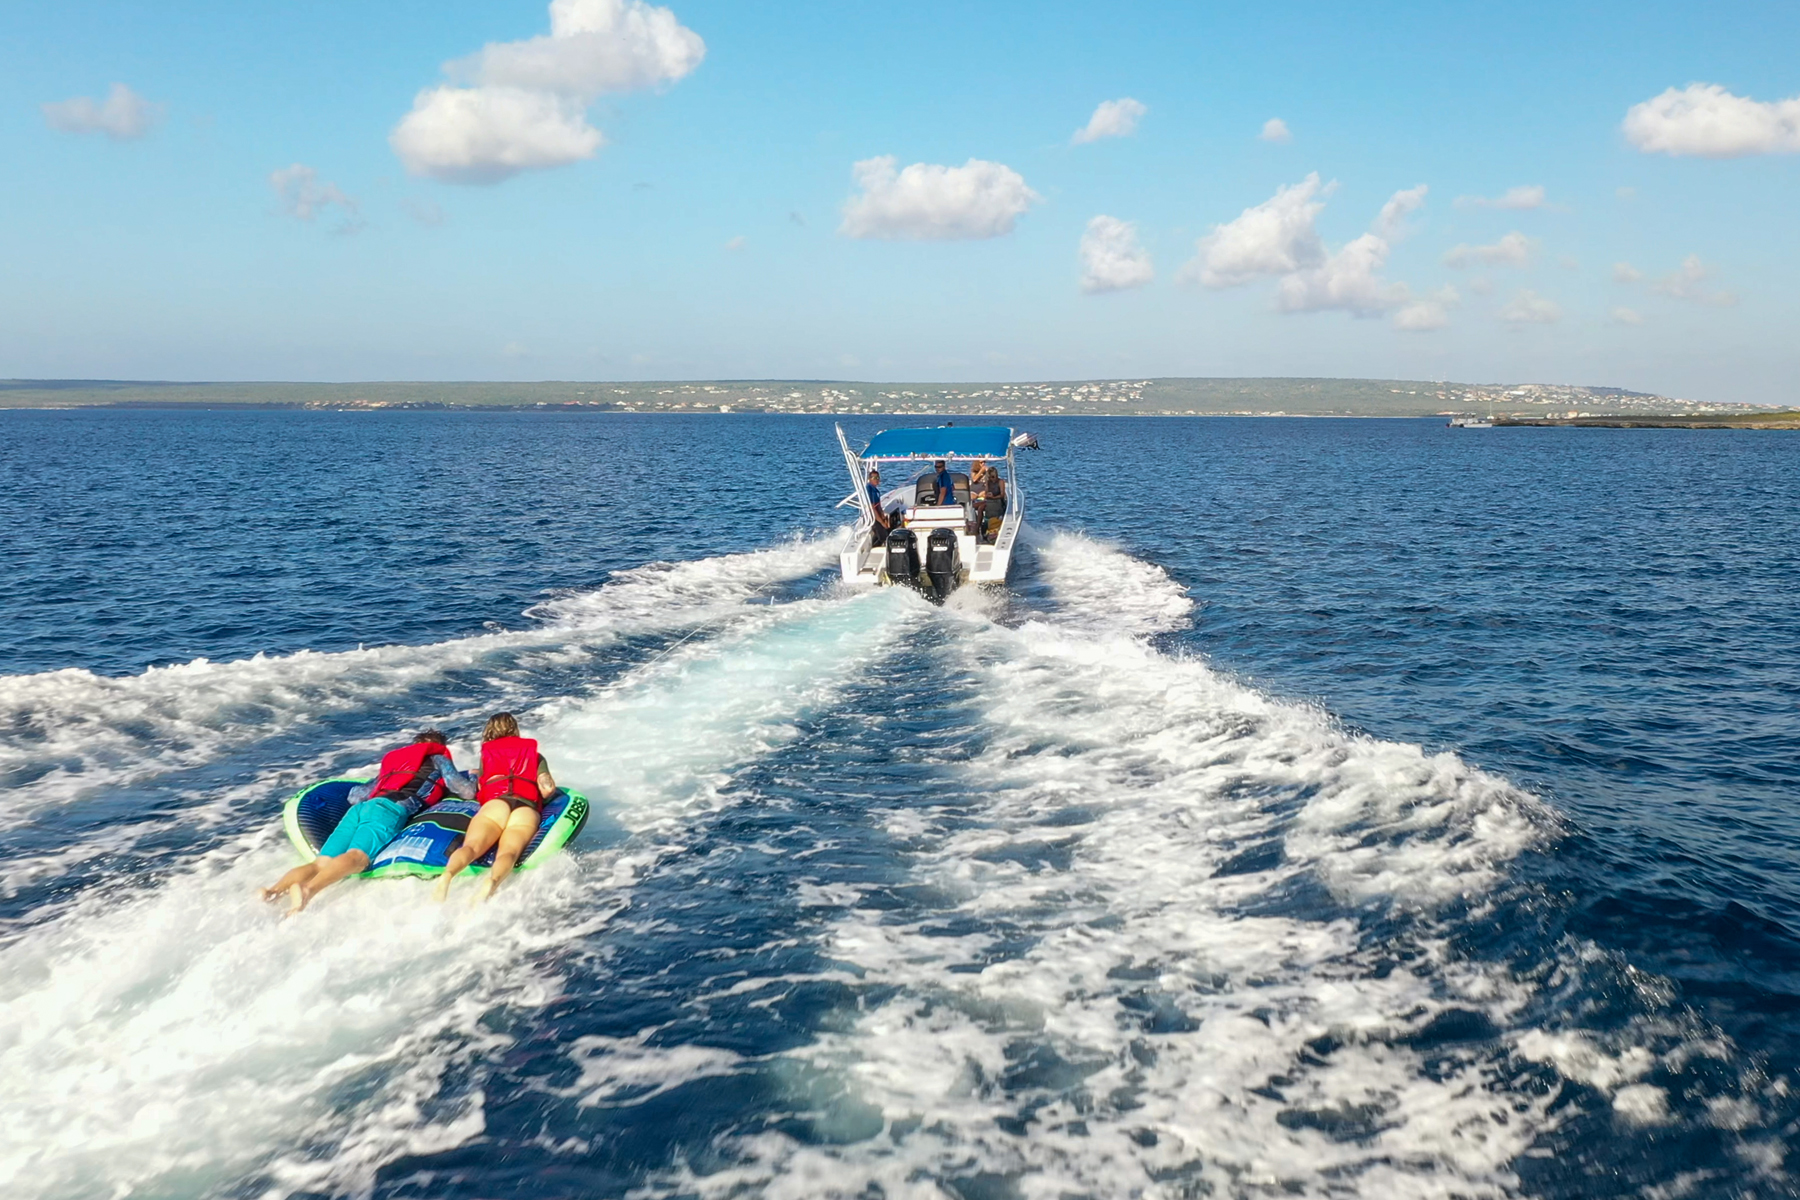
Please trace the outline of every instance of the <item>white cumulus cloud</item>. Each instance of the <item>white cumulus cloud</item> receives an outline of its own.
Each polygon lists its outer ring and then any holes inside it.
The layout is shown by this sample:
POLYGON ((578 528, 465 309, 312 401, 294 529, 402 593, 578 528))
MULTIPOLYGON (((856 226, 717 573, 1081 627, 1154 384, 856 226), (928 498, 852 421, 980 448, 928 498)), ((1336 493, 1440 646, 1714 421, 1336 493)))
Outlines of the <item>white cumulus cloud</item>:
POLYGON ((1397 240, 1403 232, 1407 218, 1423 204, 1429 188, 1422 184, 1412 188, 1396 192, 1382 207, 1374 224, 1374 231, 1390 240, 1397 240))
POLYGON ((1270 200, 1244 210, 1235 220, 1217 226, 1197 242, 1197 255, 1184 269, 1183 275, 1213 289, 1236 286, 1263 276, 1285 274, 1321 264, 1327 256, 1314 224, 1335 185, 1323 186, 1316 171, 1297 184, 1281 186, 1270 200))
POLYGON ((1615 263, 1612 268, 1612 277, 1615 282, 1626 284, 1636 283, 1642 279, 1642 272, 1628 262, 1621 261, 1615 263))
POLYGON ((1122 290, 1140 286, 1151 281, 1154 271, 1148 253, 1139 242, 1136 228, 1133 223, 1106 215, 1097 215, 1090 219, 1080 243, 1079 256, 1082 267, 1081 291, 1091 294, 1122 290))
POLYGON ((1474 264, 1497 266, 1524 266, 1530 261, 1534 244, 1532 239, 1515 230, 1503 236, 1496 243, 1485 245, 1458 244, 1442 256, 1444 265, 1458 269, 1474 264))
POLYGON ((1559 305, 1529 289, 1521 289, 1499 311, 1497 315, 1501 321, 1514 325, 1533 324, 1553 324, 1561 319, 1562 311, 1559 305))
POLYGON ((420 90, 410 111, 390 134, 390 144, 410 173, 456 183, 494 183, 521 171, 565 165, 592 157, 606 140, 587 120, 587 108, 601 95, 673 83, 695 70, 706 54, 700 35, 682 26, 671 10, 635 0, 551 0, 549 34, 515 42, 491 43, 475 54, 444 65, 453 82, 420 90))
POLYGON ((898 240, 949 240, 990 238, 1010 234, 1019 216, 1040 199, 1017 172, 1002 164, 972 158, 961 167, 916 163, 896 171, 897 159, 890 155, 855 162, 852 176, 863 191, 845 202, 839 233, 850 238, 898 240))
POLYGON ((1443 328, 1449 324, 1449 310, 1460 303, 1460 296, 1454 287, 1445 286, 1426 297, 1409 302, 1396 311, 1393 322, 1394 328, 1407 332, 1427 332, 1443 328))
POLYGON ((1292 134, 1285 122, 1279 118, 1270 118, 1263 126, 1258 136, 1260 140, 1275 143, 1283 144, 1291 142, 1292 134))
POLYGON ((1390 249, 1388 242, 1377 234, 1365 233, 1329 256, 1322 264, 1284 275, 1278 283, 1278 305, 1286 313, 1338 309, 1360 316, 1375 316, 1405 304, 1411 296, 1405 284, 1389 283, 1380 276, 1390 249))
POLYGON ((1713 270, 1696 255, 1689 254, 1676 270, 1651 282, 1649 288, 1652 293, 1695 303, 1724 307, 1733 306, 1738 300, 1733 293, 1711 289, 1703 284, 1713 276, 1713 270))
POLYGON ((1643 153, 1724 158, 1761 154, 1800 152, 1800 97, 1765 103, 1733 94, 1720 85, 1695 83, 1683 89, 1672 88, 1629 109, 1621 127, 1628 141, 1643 153))
POLYGON ((1129 96, 1118 99, 1103 101, 1097 107, 1086 126, 1075 132, 1072 138, 1072 144, 1085 144, 1106 138, 1129 136, 1134 133, 1140 120, 1148 111, 1147 106, 1129 96))
POLYGON ((1485 208, 1507 210, 1530 210, 1545 207, 1547 191, 1542 185, 1521 185, 1510 188, 1498 197, 1470 196, 1459 196, 1454 204, 1462 208, 1485 208))
POLYGON ((1622 306, 1612 308, 1610 315, 1616 323, 1631 326, 1641 326, 1644 322, 1643 316, 1634 309, 1622 306))
MULTIPOLYGON (((1197 256, 1184 267, 1182 277, 1215 288, 1235 286, 1263 276, 1277 276, 1276 305, 1285 313, 1340 310, 1368 318, 1403 308, 1415 299, 1405 284, 1386 280, 1382 274, 1394 239, 1401 235, 1406 218, 1421 206, 1428 189, 1424 185, 1394 193, 1383 206, 1369 231, 1330 253, 1316 229, 1316 220, 1333 188, 1313 173, 1298 184, 1280 187, 1269 201, 1245 210, 1234 221, 1217 226, 1197 243, 1197 256)), ((1427 329, 1427 314, 1422 310, 1409 316, 1408 328, 1427 329)))
POLYGON ((414 107, 390 135, 390 144, 411 173, 456 183, 495 183, 523 170, 561 166, 591 157, 604 143, 604 136, 587 122, 583 103, 550 93, 511 88, 442 86, 423 90, 415 99, 414 107))
POLYGON ((1447 327, 1450 315, 1444 306, 1428 300, 1421 300, 1409 303, 1396 312, 1393 324, 1396 329, 1407 332, 1428 332, 1447 327))
POLYGON ((605 93, 637 90, 679 80, 694 70, 705 56, 705 44, 697 34, 681 25, 672 11, 635 0, 552 0, 550 7, 551 34, 514 42, 490 43, 478 53, 447 65, 450 76, 484 86, 515 87, 589 99, 605 93))
POLYGON ((161 119, 164 107, 146 99, 122 83, 114 82, 103 102, 85 96, 42 104, 41 109, 47 124, 58 131, 78 134, 99 133, 115 141, 133 140, 145 136, 161 119))
POLYGON ((312 221, 330 207, 335 206, 343 220, 337 231, 347 233, 356 232, 361 226, 358 203, 332 182, 320 182, 316 169, 296 162, 291 166, 275 170, 267 177, 285 213, 303 221, 312 221))

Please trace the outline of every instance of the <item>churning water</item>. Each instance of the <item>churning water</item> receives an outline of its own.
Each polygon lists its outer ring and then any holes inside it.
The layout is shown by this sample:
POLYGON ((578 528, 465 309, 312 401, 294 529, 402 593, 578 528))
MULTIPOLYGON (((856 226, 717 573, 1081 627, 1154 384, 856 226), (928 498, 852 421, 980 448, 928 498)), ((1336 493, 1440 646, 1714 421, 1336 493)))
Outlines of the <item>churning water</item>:
POLYGON ((899 590, 851 595, 834 584, 836 465, 828 422, 807 418, 0 412, 0 507, 10 538, 0 665, 0 1190, 10 1197, 1386 1197, 1792 1196, 1800 961, 1794 721, 1800 662, 1791 634, 1800 444, 1778 434, 1448 429, 1426 421, 1038 420, 1046 451, 1021 465, 1033 529, 1007 592, 959 594, 941 609, 899 590), (304 781, 363 767, 422 722, 445 724, 465 758, 484 714, 509 706, 596 812, 574 850, 473 911, 408 880, 343 885, 285 924, 249 896, 290 864, 278 807, 304 781))

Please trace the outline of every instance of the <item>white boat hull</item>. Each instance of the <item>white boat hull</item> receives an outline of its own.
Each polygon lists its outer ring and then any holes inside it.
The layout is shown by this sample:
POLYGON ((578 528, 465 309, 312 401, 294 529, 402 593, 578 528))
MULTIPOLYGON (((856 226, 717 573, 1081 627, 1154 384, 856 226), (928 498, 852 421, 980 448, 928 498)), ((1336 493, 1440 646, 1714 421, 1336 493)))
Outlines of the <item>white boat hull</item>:
MULTIPOLYGON (((1023 519, 1023 499, 1015 484, 1008 498, 1008 507, 992 543, 979 544, 966 530, 966 519, 961 506, 922 509, 903 504, 907 527, 913 529, 923 540, 932 529, 951 528, 956 534, 961 567, 957 583, 1005 584, 1023 519)), ((900 581, 887 578, 885 547, 871 545, 871 524, 865 517, 852 527, 840 549, 840 567, 844 583, 854 586, 878 586, 900 581)), ((883 496, 885 509, 897 499, 910 501, 912 489, 909 485, 883 496)))
POLYGON ((870 442, 867 459, 852 450, 840 425, 836 432, 854 490, 841 504, 856 506, 859 516, 839 550, 841 576, 845 584, 858 587, 903 583, 923 587, 922 578, 896 580, 888 575, 888 547, 873 545, 872 532, 878 515, 910 532, 917 540, 921 567, 925 567, 929 540, 947 531, 956 537, 957 565, 954 579, 934 575, 932 586, 940 596, 963 584, 1005 584, 1024 515, 1024 497, 1019 487, 1011 430, 1002 428, 907 430, 884 431, 870 442), (878 503, 867 494, 864 484, 872 469, 887 462, 909 472, 936 462, 971 462, 983 459, 1004 466, 1005 510, 990 542, 979 542, 973 531, 976 519, 968 492, 971 478, 958 470, 952 503, 941 505, 929 471, 881 494, 878 503), (929 444, 940 437, 947 441, 963 438, 962 445, 929 444), (922 487, 929 504, 919 505, 922 487))

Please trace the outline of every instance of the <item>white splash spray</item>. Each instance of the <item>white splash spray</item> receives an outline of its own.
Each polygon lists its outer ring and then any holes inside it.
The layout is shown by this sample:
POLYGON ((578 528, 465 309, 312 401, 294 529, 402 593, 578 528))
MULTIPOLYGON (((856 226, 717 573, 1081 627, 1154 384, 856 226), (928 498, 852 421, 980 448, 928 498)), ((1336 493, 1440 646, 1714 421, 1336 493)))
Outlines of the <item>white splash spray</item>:
POLYGON ((1500 1197, 1515 1187, 1509 1164, 1545 1126, 1544 1100, 1496 1093, 1491 1060, 1451 1053, 1429 1073, 1408 1041, 1440 1014, 1465 1011, 1501 1023, 1526 993, 1501 973, 1454 959, 1428 917, 1438 905, 1479 905, 1512 858, 1543 835, 1551 819, 1535 800, 1449 756, 1348 735, 1317 711, 1273 701, 1194 663, 1156 652, 1144 639, 1186 621, 1190 602, 1160 570, 1076 535, 1054 536, 1041 551, 1054 611, 1013 631, 969 619, 947 654, 974 666, 988 747, 945 790, 972 802, 895 808, 889 829, 915 846, 914 879, 955 898, 946 910, 900 923, 876 908, 854 910, 837 923, 826 953, 869 983, 895 986, 896 995, 793 1057, 842 1086, 846 1105, 878 1111, 881 1133, 846 1146, 809 1145, 769 1132, 738 1142, 739 1165, 702 1176, 682 1170, 665 1181, 671 1193, 944 1197, 962 1181, 1027 1197, 1282 1193, 1500 1197), (1362 939, 1355 913, 1369 905, 1423 913, 1396 964, 1362 939))
POLYGON ((0 1148, 0 1190, 10 1197, 187 1196, 245 1178, 265 1178, 279 1195, 295 1191, 366 1192, 378 1167, 402 1155, 448 1150, 483 1132, 481 1091, 443 1092, 450 1074, 480 1075, 508 1040, 482 1018, 497 1007, 538 1007, 560 994, 563 968, 532 966, 537 952, 578 947, 630 903, 632 883, 679 842, 687 815, 729 802, 729 772, 783 745, 794 723, 882 653, 874 631, 905 619, 884 596, 760 607, 723 639, 688 643, 591 696, 521 713, 565 783, 591 794, 618 822, 651 833, 611 849, 580 852, 522 876, 480 913, 428 904, 425 884, 405 880, 343 885, 300 920, 280 924, 248 895, 291 860, 273 825, 217 848, 154 888, 123 899, 96 891, 7 948, 8 973, 0 984, 0 1110, 11 1114, 13 1136, 0 1148))
POLYGON ((702 625, 729 616, 773 584, 811 574, 831 559, 833 537, 820 537, 760 551, 676 564, 657 564, 623 571, 598 590, 559 596, 527 611, 539 624, 526 630, 487 634, 419 646, 395 645, 335 653, 307 651, 218 663, 203 659, 120 678, 74 669, 0 679, 0 830, 29 818, 31 809, 68 803, 110 788, 205 764, 232 750, 336 713, 351 712, 469 668, 528 678, 547 658, 570 664, 620 637, 702 625))

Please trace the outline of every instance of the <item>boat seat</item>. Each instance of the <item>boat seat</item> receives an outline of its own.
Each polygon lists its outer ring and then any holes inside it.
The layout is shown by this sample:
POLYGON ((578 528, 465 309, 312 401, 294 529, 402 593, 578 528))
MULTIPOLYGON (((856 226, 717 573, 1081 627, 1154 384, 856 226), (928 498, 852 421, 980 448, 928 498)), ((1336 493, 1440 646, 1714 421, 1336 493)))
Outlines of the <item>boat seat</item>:
MULTIPOLYGON (((940 503, 935 482, 936 474, 935 470, 928 470, 919 476, 915 482, 915 507, 931 506, 940 503)), ((942 502, 967 504, 969 500, 969 479, 967 473, 951 472, 954 490, 954 499, 942 502)))

